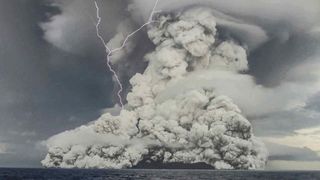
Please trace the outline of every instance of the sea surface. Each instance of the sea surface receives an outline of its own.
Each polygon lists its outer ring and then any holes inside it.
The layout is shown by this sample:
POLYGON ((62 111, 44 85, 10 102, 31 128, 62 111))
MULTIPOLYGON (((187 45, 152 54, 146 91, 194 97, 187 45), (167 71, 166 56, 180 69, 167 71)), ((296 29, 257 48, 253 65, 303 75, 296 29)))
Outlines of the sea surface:
POLYGON ((225 171, 203 170, 192 170, 188 169, 184 170, 159 170, 151 169, 153 170, 143 169, 115 170, 92 170, 70 169, 34 169, 12 168, 0 168, 0 180, 21 180, 19 179, 28 180, 75 180, 125 180, 129 179, 148 180, 174 179, 181 180, 190 180, 197 179, 204 180, 208 179, 227 180, 280 180, 320 180, 320 171, 225 171))

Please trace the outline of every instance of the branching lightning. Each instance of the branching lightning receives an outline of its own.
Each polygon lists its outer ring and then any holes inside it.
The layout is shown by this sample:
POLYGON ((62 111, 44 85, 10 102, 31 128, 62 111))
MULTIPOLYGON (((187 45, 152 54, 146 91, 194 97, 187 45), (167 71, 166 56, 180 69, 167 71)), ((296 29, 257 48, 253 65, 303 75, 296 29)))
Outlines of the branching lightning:
POLYGON ((125 46, 130 37, 131 37, 138 32, 143 28, 153 22, 152 20, 154 15, 154 14, 159 11, 155 11, 159 1, 160 0, 156 0, 150 15, 147 22, 142 25, 137 29, 131 33, 127 35, 121 46, 117 48, 112 49, 107 46, 107 44, 104 39, 100 33, 100 26, 102 18, 101 19, 100 13, 100 9, 98 4, 96 0, 93 2, 95 3, 96 11, 96 15, 98 22, 97 20, 96 27, 96 32, 97 36, 101 41, 105 48, 105 49, 107 56, 107 65, 110 71, 112 72, 117 84, 119 85, 119 89, 117 93, 118 99, 119 97, 119 102, 121 106, 121 108, 124 108, 123 99, 122 101, 121 92, 123 91, 123 87, 121 82, 117 74, 114 69, 113 69, 110 61, 112 53, 114 53, 123 49, 125 46))

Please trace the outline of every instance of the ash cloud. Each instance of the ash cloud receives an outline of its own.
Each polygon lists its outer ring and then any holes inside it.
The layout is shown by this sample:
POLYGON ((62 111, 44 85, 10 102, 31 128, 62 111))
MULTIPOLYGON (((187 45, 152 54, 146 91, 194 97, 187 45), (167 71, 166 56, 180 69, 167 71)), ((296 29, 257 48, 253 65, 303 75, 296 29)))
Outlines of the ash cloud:
POLYGON ((231 40, 218 42, 215 17, 209 9, 201 8, 192 8, 179 14, 166 14, 156 17, 157 22, 148 29, 148 36, 156 46, 155 50, 145 56, 148 65, 143 74, 138 73, 131 78, 130 83, 133 87, 127 96, 128 103, 125 109, 120 111, 120 115, 114 116, 108 113, 104 114, 96 121, 89 125, 62 133, 49 139, 47 144, 49 149, 47 156, 42 162, 44 166, 50 167, 109 168, 126 168, 135 166, 140 162, 150 163, 154 162, 167 163, 183 163, 188 164, 205 163, 217 169, 260 169, 264 167, 267 159, 267 152, 262 142, 252 134, 252 127, 249 121, 241 114, 241 110, 230 98, 215 90, 214 86, 207 86, 201 85, 185 91, 181 91, 173 97, 163 98, 161 102, 157 101, 157 97, 171 85, 179 82, 193 72, 203 74, 202 79, 206 79, 206 70, 223 74, 237 74, 248 69, 246 50, 241 46, 231 40), (78 137, 87 137, 84 139, 78 137))

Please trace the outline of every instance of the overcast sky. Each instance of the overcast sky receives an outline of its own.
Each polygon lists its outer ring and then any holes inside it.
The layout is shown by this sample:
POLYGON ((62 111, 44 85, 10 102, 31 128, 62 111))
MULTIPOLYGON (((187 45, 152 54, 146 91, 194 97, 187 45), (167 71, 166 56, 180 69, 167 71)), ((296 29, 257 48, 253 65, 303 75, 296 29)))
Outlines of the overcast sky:
POLYGON ((59 13, 58 9, 47 7, 42 0, 12 0, 0 0, 0 7, 0 90, 0 145, 0 166, 40 166, 39 162, 44 156, 44 151, 37 150, 39 141, 44 140, 50 136, 60 132, 86 123, 97 118, 101 110, 112 105, 110 99, 112 88, 112 84, 110 74, 106 69, 102 54, 87 53, 81 56, 77 55, 61 50, 46 42, 43 38, 43 32, 39 26, 39 23, 47 20, 47 13, 59 13))
MULTIPOLYGON (((38 167, 46 152, 41 142, 60 132, 80 126, 98 118, 104 108, 112 107, 114 103, 113 84, 111 74, 106 67, 104 50, 96 39, 94 26, 95 18, 94 6, 91 1, 57 0, 60 5, 56 6, 42 0, 0 0, 0 166, 13 166, 38 167)), ((249 22, 264 30, 269 37, 251 50, 249 58, 250 74, 256 78, 257 83, 270 88, 278 87, 285 82, 295 82, 301 84, 312 81, 320 75, 308 74, 308 69, 295 69, 296 66, 303 67, 313 63, 317 64, 320 59, 320 3, 315 5, 313 0, 307 2, 298 0, 288 3, 292 10, 281 8, 277 5, 255 3, 251 4, 244 0, 248 5, 239 6, 239 12, 248 12, 243 14, 237 14, 233 7, 225 5, 214 0, 216 6, 231 15, 239 15, 249 22), (267 6, 265 11, 258 9, 267 6)), ((309 98, 301 108, 288 111, 274 112, 260 117, 247 117, 252 121, 255 134, 263 138, 267 143, 272 160, 299 161, 320 161, 320 147, 315 144, 320 142, 320 92, 309 98)), ((118 22, 128 17, 127 1, 108 0, 101 3, 104 20, 105 37, 110 39, 115 32, 118 22)), ((142 33, 139 42, 144 45, 136 48, 141 52, 134 55, 135 60, 141 58, 145 51, 146 44, 151 44, 142 33)), ((129 18, 136 24, 141 23, 141 17, 137 15, 129 18)), ((168 8, 168 1, 164 0, 158 7, 162 10, 168 8)), ((135 0, 137 5, 145 0, 135 0)), ((249 38, 259 38, 258 33, 249 38)), ((144 11, 140 10, 140 15, 145 16, 144 11)), ((142 71, 140 66, 136 71, 142 71)), ((148 3, 143 8, 147 9, 148 3)), ((211 4, 211 0, 205 2, 211 4)), ((231 27, 220 27, 227 29, 231 27)))

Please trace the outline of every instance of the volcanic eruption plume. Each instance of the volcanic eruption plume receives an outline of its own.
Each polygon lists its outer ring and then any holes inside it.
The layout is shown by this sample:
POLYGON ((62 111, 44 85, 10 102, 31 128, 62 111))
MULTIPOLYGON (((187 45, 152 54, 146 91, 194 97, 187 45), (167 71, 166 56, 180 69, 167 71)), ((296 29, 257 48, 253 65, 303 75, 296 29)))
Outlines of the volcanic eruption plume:
POLYGON ((204 163, 216 169, 257 169, 264 168, 267 158, 267 153, 263 143, 253 135, 251 125, 231 98, 225 95, 223 91, 215 86, 220 83, 232 83, 239 77, 251 82, 251 78, 240 73, 248 71, 247 49, 231 38, 221 38, 219 32, 216 27, 217 19, 211 9, 200 7, 192 7, 176 13, 161 13, 154 17, 155 22, 149 25, 147 33, 149 38, 155 46, 153 51, 145 55, 144 59, 148 64, 144 72, 135 74, 130 80, 131 90, 127 95, 127 105, 120 111, 119 115, 104 114, 94 122, 69 131, 64 132, 52 137, 47 141, 48 153, 42 164, 47 167, 110 168, 128 168, 143 164, 158 163, 162 164, 179 163, 185 164, 204 163))

